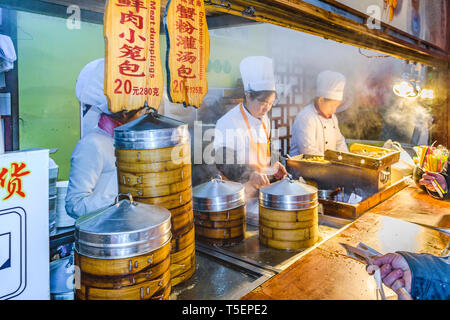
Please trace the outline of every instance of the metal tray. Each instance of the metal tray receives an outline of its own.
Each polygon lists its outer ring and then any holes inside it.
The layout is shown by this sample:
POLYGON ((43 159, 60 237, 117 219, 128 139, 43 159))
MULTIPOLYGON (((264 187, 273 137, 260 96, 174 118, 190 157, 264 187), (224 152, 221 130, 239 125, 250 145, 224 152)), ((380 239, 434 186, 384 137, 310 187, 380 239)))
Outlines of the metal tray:
POLYGON ((325 160, 335 163, 351 166, 369 169, 373 170, 380 171, 387 167, 388 167, 400 160, 400 152, 368 145, 360 144, 353 144, 350 148, 350 152, 341 152, 333 150, 326 150, 324 156, 325 160), (373 157, 361 154, 353 153, 355 152, 382 152, 387 154, 380 157, 373 157))

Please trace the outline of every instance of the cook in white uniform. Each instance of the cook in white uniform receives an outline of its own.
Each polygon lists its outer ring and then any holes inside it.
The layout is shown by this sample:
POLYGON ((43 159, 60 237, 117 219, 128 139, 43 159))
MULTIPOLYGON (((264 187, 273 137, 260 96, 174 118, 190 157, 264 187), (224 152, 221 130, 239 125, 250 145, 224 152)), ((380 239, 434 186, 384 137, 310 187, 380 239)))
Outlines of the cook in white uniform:
POLYGON ((270 139, 270 121, 267 114, 271 109, 276 98, 275 83, 272 60, 266 57, 258 56, 244 58, 240 65, 240 69, 243 82, 245 95, 244 102, 237 105, 216 122, 214 146, 216 153, 216 165, 223 175, 230 180, 240 182, 245 185, 247 193, 253 193, 258 189, 270 183, 269 176, 273 176, 277 179, 281 179, 287 172, 282 163, 276 162, 271 166, 270 139))
POLYGON ((66 198, 66 211, 72 218, 76 219, 81 216, 103 208, 113 204, 118 192, 118 187, 113 140, 113 132, 114 128, 134 119, 141 115, 144 109, 138 111, 111 113, 108 109, 108 103, 104 91, 104 59, 99 59, 88 64, 81 72, 76 84, 76 95, 82 105, 87 105, 99 115, 92 118, 98 119, 95 126, 91 120, 85 128, 85 134, 77 144, 72 154, 68 188, 66 198))
POLYGON ((323 156, 326 149, 336 150, 343 152, 348 152, 347 145, 338 125, 338 121, 335 115, 336 111, 341 104, 343 99, 346 80, 345 76, 339 73, 330 71, 324 71, 318 75, 317 82, 317 93, 313 103, 304 108, 297 116, 292 127, 292 137, 289 155, 294 156, 301 154, 317 155, 323 156))

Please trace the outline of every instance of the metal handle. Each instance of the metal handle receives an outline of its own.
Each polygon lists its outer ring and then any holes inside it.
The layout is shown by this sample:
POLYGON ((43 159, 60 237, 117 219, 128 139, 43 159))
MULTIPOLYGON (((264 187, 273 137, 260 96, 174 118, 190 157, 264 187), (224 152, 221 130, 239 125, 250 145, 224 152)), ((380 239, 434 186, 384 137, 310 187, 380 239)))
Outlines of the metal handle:
POLYGON ((292 175, 288 173, 289 174, 285 174, 284 177, 284 179, 287 179, 291 181, 289 182, 294 182, 293 176, 292 175))
POLYGON ((132 196, 131 193, 120 193, 116 196, 115 200, 115 204, 117 204, 119 201, 120 196, 128 196, 129 199, 132 204, 134 204, 134 201, 132 196))
POLYGON ((219 173, 221 172, 218 172, 215 177, 211 179, 211 181, 224 182, 222 183, 226 182, 224 181, 221 174, 219 173))
POLYGON ((380 172, 380 182, 385 183, 387 183, 388 182, 391 175, 391 172, 387 171, 384 171, 384 170, 380 172))

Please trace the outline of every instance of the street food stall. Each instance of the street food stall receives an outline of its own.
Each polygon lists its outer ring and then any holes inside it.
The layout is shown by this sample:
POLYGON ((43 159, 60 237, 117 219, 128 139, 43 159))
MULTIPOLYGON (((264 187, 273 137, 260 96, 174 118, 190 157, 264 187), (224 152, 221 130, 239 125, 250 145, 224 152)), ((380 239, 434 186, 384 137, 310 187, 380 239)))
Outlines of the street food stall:
MULTIPOLYGON (((14 67, 0 74, 0 148, 0 188, 0 218, 6 221, 0 224, 0 280, 8 278, 8 286, 0 287, 0 299, 109 300, 318 300, 395 299, 401 294, 416 300, 407 293, 380 288, 348 247, 374 256, 400 251, 447 256, 450 242, 450 203, 444 200, 445 190, 434 180, 436 194, 418 183, 424 172, 445 173, 450 143, 448 120, 449 4, 443 0, 435 3, 378 0, 378 5, 352 0, 198 1, 188 0, 136 1, 108 0, 79 1, 51 0, 14 2, 0 1, 0 35, 8 36, 17 52, 17 61, 5 60, 14 67), (245 82, 239 75, 239 64, 246 56, 267 56, 273 59, 277 101, 268 113, 272 133, 266 137, 273 161, 286 168, 287 174, 256 190, 256 205, 250 205, 247 181, 232 181, 219 168, 213 144, 216 122, 236 105, 242 105, 245 82), (75 146, 101 123, 103 115, 134 115, 109 130, 108 149, 113 153, 117 187, 112 203, 76 217, 68 212, 75 146), (322 69, 334 69, 347 74, 346 98, 335 111, 349 150, 326 149, 324 154, 292 154, 295 117, 316 97, 315 78, 322 69), (97 116, 93 106, 75 98, 75 88, 80 82, 82 66, 98 57, 104 57, 100 83, 107 103, 97 116), (33 264, 49 277, 42 277, 31 270, 33 264), (95 117, 93 127, 87 115, 95 117)), ((99 162, 91 152, 89 161, 99 162)))

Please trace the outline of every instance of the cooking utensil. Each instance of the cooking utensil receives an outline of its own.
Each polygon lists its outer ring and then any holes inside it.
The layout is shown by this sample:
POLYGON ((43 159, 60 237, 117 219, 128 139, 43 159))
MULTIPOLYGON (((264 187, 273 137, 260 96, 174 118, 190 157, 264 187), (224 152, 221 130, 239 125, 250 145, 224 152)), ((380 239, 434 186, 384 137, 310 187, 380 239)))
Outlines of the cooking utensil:
POLYGON ((193 206, 196 211, 209 212, 219 212, 237 208, 245 205, 245 192, 244 187, 242 184, 230 181, 223 180, 221 175, 219 173, 216 177, 205 183, 193 188, 193 206))
POLYGON ((116 198, 115 204, 97 212, 78 218, 75 224, 75 250, 80 254, 89 257, 101 259, 118 259, 132 257, 145 254, 158 249, 165 245, 171 238, 171 216, 168 210, 157 206, 134 202, 132 197, 128 194, 130 200, 124 200, 118 201, 120 194, 116 198))
MULTIPOLYGON (((364 264, 373 265, 372 261, 375 257, 383 255, 382 254, 362 243, 358 244, 358 247, 354 247, 344 243, 340 243, 344 248, 348 256, 364 264)), ((384 301, 385 297, 384 291, 382 285, 379 285, 381 279, 378 273, 380 269, 375 269, 376 273, 377 289, 377 298, 379 294, 384 301)), ((412 300, 411 296, 404 287, 397 290, 397 294, 407 300, 412 300)))
POLYGON ((344 188, 339 187, 333 190, 318 190, 318 196, 320 199, 327 200, 337 201, 344 202, 345 197, 344 188))
POLYGON ((317 189, 309 185, 294 180, 290 174, 282 180, 260 189, 259 194, 259 203, 265 208, 269 209, 290 211, 301 210, 316 207, 318 204, 317 189))

